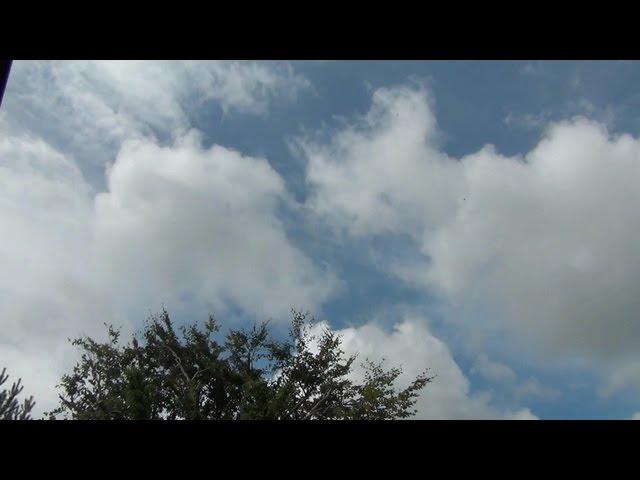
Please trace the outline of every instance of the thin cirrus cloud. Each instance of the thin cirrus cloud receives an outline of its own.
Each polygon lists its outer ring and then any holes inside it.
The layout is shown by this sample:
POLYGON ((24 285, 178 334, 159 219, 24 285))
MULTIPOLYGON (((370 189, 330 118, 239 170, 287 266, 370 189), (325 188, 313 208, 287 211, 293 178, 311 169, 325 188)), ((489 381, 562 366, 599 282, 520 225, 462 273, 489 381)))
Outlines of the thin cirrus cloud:
POLYGON ((576 359, 605 374, 614 389, 633 381, 640 359, 635 352, 640 333, 640 323, 635 321, 640 310, 640 245, 637 226, 631 220, 640 214, 640 141, 627 134, 611 136, 603 124, 580 117, 549 125, 542 139, 531 151, 510 158, 499 154, 491 145, 461 158, 448 157, 438 146, 438 130, 427 91, 420 87, 401 86, 376 90, 370 111, 337 132, 326 143, 301 138, 297 145, 308 161, 307 181, 311 190, 310 207, 334 227, 356 239, 404 233, 412 238, 415 250, 411 262, 388 258, 382 268, 408 283, 437 293, 454 305, 488 309, 497 327, 513 335, 512 350, 524 349, 536 359, 576 359))

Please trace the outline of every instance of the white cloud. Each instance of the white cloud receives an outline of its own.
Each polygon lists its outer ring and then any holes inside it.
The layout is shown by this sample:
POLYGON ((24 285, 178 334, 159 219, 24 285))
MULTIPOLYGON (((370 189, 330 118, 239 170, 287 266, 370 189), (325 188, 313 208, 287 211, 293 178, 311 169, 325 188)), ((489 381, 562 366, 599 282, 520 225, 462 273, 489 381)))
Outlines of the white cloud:
POLYGON ((558 398, 561 395, 559 391, 542 383, 538 379, 531 377, 524 380, 521 380, 513 369, 506 365, 489 359, 485 353, 480 353, 470 370, 471 373, 479 376, 492 383, 495 388, 499 388, 505 397, 511 397, 516 399, 533 398, 533 397, 551 400, 558 398))
POLYGON ((26 393, 37 397, 36 414, 54 406, 57 397, 53 388, 63 367, 68 364, 72 353, 65 339, 85 333, 94 335, 100 332, 103 321, 120 321, 113 313, 110 303, 100 288, 98 275, 88 267, 91 260, 87 250, 90 241, 91 191, 73 162, 41 140, 26 136, 11 136, 0 128, 0 241, 0 357, 9 374, 16 379, 22 377, 26 393))
POLYGON ((3 318, 3 327, 0 337, 5 343, 18 330, 34 333, 57 328, 52 319, 58 311, 65 311, 64 304, 70 300, 63 290, 85 289, 85 293, 75 303, 83 301, 89 294, 91 287, 84 267, 88 258, 84 254, 90 235, 88 227, 91 205, 90 190, 76 166, 67 158, 42 141, 26 137, 1 136, 0 143, 0 182, 3 186, 0 198, 0 255, 3 267, 0 277, 0 294, 6 300, 1 303, 6 314, 3 318), (32 318, 28 312, 43 314, 32 318))
MULTIPOLYGON (((68 358, 58 347, 67 336, 98 332, 104 320, 125 324, 131 310, 146 311, 160 303, 201 303, 214 308, 235 307, 279 318, 291 304, 316 309, 335 287, 331 273, 319 270, 287 239, 279 214, 290 202, 282 180, 266 161, 219 146, 204 148, 190 124, 194 108, 211 99, 227 112, 263 115, 275 100, 289 98, 308 84, 285 64, 238 62, 15 62, 0 118, 0 316, 0 355, 11 360, 27 384, 34 371, 40 383, 56 377, 68 358), (109 168, 105 191, 97 194, 80 171, 86 163, 109 168)), ((307 180, 313 191, 306 206, 333 226, 357 238, 400 234, 415 246, 412 259, 388 257, 383 267, 403 280, 439 294, 461 308, 483 307, 496 326, 513 334, 512 349, 550 364, 559 358, 578 360, 607 375, 601 391, 606 395, 639 382, 640 360, 635 347, 639 337, 640 242, 634 220, 640 211, 640 141, 628 135, 611 135, 603 124, 580 117, 547 126, 544 137, 529 153, 507 158, 489 146, 462 158, 451 158, 440 149, 437 125, 425 88, 401 87, 376 90, 370 112, 342 129, 326 143, 304 139, 298 143, 308 162, 307 180)), ((391 334, 373 325, 343 330, 348 347, 375 355, 377 341, 389 361, 409 364, 406 375, 415 375, 424 361, 440 375, 419 405, 424 417, 504 417, 487 395, 470 393, 469 383, 444 344, 430 334, 423 321, 409 317, 391 334)), ((522 396, 553 397, 553 391, 533 379, 518 383, 511 368, 486 359, 475 366, 476 372, 496 382, 511 382, 522 396)))
MULTIPOLYGON (((413 379, 427 368, 437 377, 424 388, 416 404, 417 414, 415 419, 537 419, 528 408, 511 411, 503 411, 491 405, 491 395, 486 392, 472 393, 470 383, 456 362, 446 344, 432 334, 427 327, 425 318, 407 317, 389 332, 372 322, 356 328, 348 328, 336 331, 342 338, 342 347, 346 355, 358 354, 358 358, 354 364, 353 378, 359 380, 363 378, 364 372, 360 365, 366 359, 377 361, 385 360, 385 367, 401 366, 403 371, 397 382, 399 389, 408 386, 413 379)), ((330 326, 325 322, 319 322, 311 332, 315 334, 330 326)))
POLYGON ((56 396, 52 383, 40 383, 59 377, 76 353, 65 340, 83 334, 102 336, 104 321, 130 328, 144 320, 144 316, 164 303, 169 307, 209 308, 221 314, 234 307, 251 316, 286 320, 291 306, 315 309, 326 299, 335 285, 331 273, 319 270, 289 242, 277 212, 288 200, 283 181, 264 159, 249 157, 220 146, 203 149, 197 131, 178 137, 174 145, 162 147, 150 140, 126 140, 108 174, 107 191, 95 194, 73 161, 44 142, 29 136, 1 135, 0 144, 0 231, 0 257, 3 267, 0 276, 0 356, 10 363, 11 375, 24 377, 25 385, 37 383, 38 413, 53 406, 56 396))
POLYGON ((490 360, 486 354, 480 354, 477 360, 471 369, 471 373, 478 374, 487 379, 495 382, 512 381, 516 379, 517 377, 516 373, 509 367, 501 363, 490 360))
POLYGON ((535 397, 548 400, 554 400, 560 397, 561 393, 559 390, 548 386, 542 383, 538 380, 534 378, 530 378, 515 386, 514 393, 517 397, 526 398, 535 397))
POLYGON ((388 259, 385 268, 409 282, 438 292, 456 305, 487 306, 497 325, 514 333, 513 349, 549 362, 560 357, 595 361, 613 368, 614 361, 638 358, 635 352, 640 333, 640 244, 634 219, 640 211, 640 141, 628 135, 611 136, 604 125, 579 117, 549 126, 544 137, 532 151, 516 157, 501 156, 491 145, 460 159, 447 157, 437 146, 437 129, 425 90, 403 87, 379 90, 374 94, 371 111, 333 136, 326 144, 305 140, 300 141, 308 161, 308 181, 314 192, 308 204, 318 213, 355 236, 393 234, 410 235, 417 249, 411 262, 388 259))
POLYGON ((456 193, 452 188, 458 180, 455 166, 446 155, 437 149, 436 121, 428 105, 426 90, 408 88, 378 89, 374 94, 371 111, 354 126, 350 126, 336 134, 329 145, 319 145, 303 140, 298 143, 308 160, 307 178, 314 194, 308 203, 318 213, 346 228, 355 235, 392 233, 400 231, 419 235, 426 218, 435 221, 446 217, 454 212, 456 193))
POLYGON ((433 261, 421 279, 452 296, 479 295, 502 307, 511 324, 522 328, 523 332, 558 352, 618 356, 633 350, 640 331, 640 324, 633 321, 639 310, 637 283, 640 276, 640 266, 634 259, 639 258, 636 229, 629 220, 640 205, 640 198, 634 185, 640 177, 640 143, 628 136, 610 138, 602 126, 582 119, 553 126, 535 149, 522 158, 504 158, 489 149, 462 159, 460 169, 466 185, 465 191, 466 201, 452 218, 432 235, 423 237, 421 251, 433 261))
POLYGON ((585 116, 592 120, 603 124, 609 129, 614 128, 616 121, 616 109, 610 105, 601 107, 584 97, 577 96, 561 104, 545 108, 535 114, 529 113, 519 114, 511 112, 506 115, 503 121, 507 127, 544 132, 545 129, 556 120, 581 116, 585 116))
POLYGON ((291 305, 315 309, 326 297, 333 287, 330 275, 317 270, 288 240, 278 216, 278 208, 287 198, 283 181, 264 159, 249 157, 220 146, 202 149, 197 132, 191 132, 177 140, 173 147, 162 147, 150 141, 130 141, 125 143, 108 175, 108 191, 96 197, 95 228, 97 256, 104 261, 101 266, 109 275, 119 297, 135 291, 134 303, 143 298, 177 302, 184 296, 210 304, 220 310, 230 303, 257 314, 286 318, 291 305))
POLYGON ((227 112, 262 114, 278 98, 289 98, 307 84, 285 64, 236 62, 73 62, 15 62, 0 118, 0 356, 13 377, 23 377, 25 392, 36 395, 38 414, 54 406, 57 394, 53 387, 77 355, 65 340, 84 334, 102 337, 104 321, 132 329, 163 302, 168 308, 185 305, 221 313, 232 307, 250 316, 286 319, 289 307, 315 308, 327 297, 335 284, 330 272, 318 270, 290 241, 278 216, 289 200, 282 180, 265 159, 250 157, 217 145, 204 150, 197 132, 189 130, 191 108, 212 99, 227 112), (101 172, 107 165, 106 192, 89 184, 80 167, 93 162, 101 172))
POLYGON ((283 63, 220 61, 18 61, 14 62, 3 105, 3 113, 17 131, 28 130, 65 152, 72 153, 79 162, 102 166, 112 160, 124 139, 143 136, 169 136, 176 130, 185 130, 191 126, 190 117, 207 101, 215 101, 224 111, 257 115, 264 114, 274 101, 293 99, 298 91, 310 85, 306 79, 295 74, 290 65, 283 63))

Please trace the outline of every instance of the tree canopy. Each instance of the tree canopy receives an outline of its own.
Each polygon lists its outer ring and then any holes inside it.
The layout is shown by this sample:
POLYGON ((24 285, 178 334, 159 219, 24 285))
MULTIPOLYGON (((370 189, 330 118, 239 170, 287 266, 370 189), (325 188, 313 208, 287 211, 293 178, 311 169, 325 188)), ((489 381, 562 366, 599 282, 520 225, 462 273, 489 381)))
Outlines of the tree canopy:
MULTIPOLYGON (((10 389, 4 389, 0 390, 0 420, 26 420, 31 418, 30 414, 35 404, 32 396, 19 403, 18 397, 22 391, 21 378, 18 381, 13 383, 10 389)), ((5 367, 0 374, 0 388, 4 385, 9 378, 5 367)))
POLYGON ((310 331, 312 323, 308 315, 294 311, 288 335, 284 340, 272 339, 268 321, 247 330, 230 329, 225 336, 219 335, 220 325, 211 315, 203 326, 191 325, 176 329, 166 310, 160 314, 151 316, 140 333, 124 344, 120 342, 121 331, 108 325, 108 338, 104 343, 85 336, 71 341, 82 350, 81 358, 72 371, 61 378, 59 407, 48 413, 50 418, 93 419, 280 419, 299 420, 322 419, 348 419, 367 420, 407 418, 415 414, 414 406, 420 391, 434 378, 427 371, 417 376, 407 388, 397 389, 394 384, 402 372, 401 368, 385 369, 382 363, 364 361, 364 378, 359 382, 353 381, 352 369, 356 356, 344 356, 339 336, 327 329, 315 337, 310 331))

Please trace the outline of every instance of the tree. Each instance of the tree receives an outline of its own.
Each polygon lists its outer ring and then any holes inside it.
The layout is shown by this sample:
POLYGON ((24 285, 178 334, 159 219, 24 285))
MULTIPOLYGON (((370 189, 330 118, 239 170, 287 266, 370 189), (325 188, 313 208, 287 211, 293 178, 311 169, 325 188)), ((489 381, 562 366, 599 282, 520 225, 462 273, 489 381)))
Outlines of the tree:
MULTIPOLYGON (((35 404, 32 396, 19 403, 18 398, 24 387, 20 385, 22 379, 18 379, 17 384, 15 381, 9 390, 5 389, 0 391, 0 420, 26 420, 31 418, 30 414, 35 404)), ((5 367, 0 374, 0 388, 9 379, 5 367)))
POLYGON ((221 338, 219 323, 211 316, 201 329, 196 325, 181 328, 179 336, 167 312, 151 316, 140 334, 123 346, 120 342, 120 331, 108 325, 108 340, 102 344, 88 337, 76 339, 71 342, 82 350, 81 358, 71 373, 63 375, 60 386, 60 405, 48 415, 52 418, 93 419, 280 419, 306 420, 313 419, 385 419, 406 418, 415 414, 414 406, 419 392, 434 378, 423 372, 407 387, 398 391, 393 386, 401 372, 400 368, 384 369, 381 363, 364 362, 365 376, 363 383, 356 383, 349 376, 356 356, 345 357, 339 336, 327 329, 317 338, 309 334, 312 323, 306 314, 294 311, 288 337, 281 341, 271 339, 268 321, 247 330, 231 330, 221 338))

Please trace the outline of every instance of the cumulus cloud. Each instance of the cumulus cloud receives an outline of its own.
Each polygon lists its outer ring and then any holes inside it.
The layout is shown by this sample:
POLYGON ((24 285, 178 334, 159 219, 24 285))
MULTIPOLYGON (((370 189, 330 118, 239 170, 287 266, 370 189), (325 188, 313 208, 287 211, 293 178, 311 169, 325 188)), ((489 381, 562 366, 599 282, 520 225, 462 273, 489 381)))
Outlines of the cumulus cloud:
POLYGON ((97 334, 103 321, 119 321, 113 313, 110 303, 100 288, 99 279, 89 267, 90 259, 87 248, 90 242, 91 191, 75 164, 43 141, 29 136, 11 136, 0 128, 0 229, 0 265, 0 357, 12 376, 22 377, 25 390, 37 397, 36 411, 40 413, 54 404, 57 395, 53 389, 61 368, 70 361, 66 338, 84 333, 97 334))
POLYGON ((173 131, 189 129, 190 117, 210 101, 220 106, 225 113, 264 114, 273 102, 294 99, 297 92, 309 86, 308 80, 296 74, 288 63, 220 61, 129 61, 14 61, 2 112, 16 131, 29 130, 62 151, 72 153, 79 161, 95 165, 103 165, 113 160, 123 140, 133 137, 147 136, 170 137, 173 131))
POLYGON ((177 140, 173 147, 162 147, 153 142, 132 140, 125 143, 108 175, 108 190, 95 198, 95 235, 98 258, 103 260, 101 270, 108 272, 119 297, 133 290, 137 295, 132 301, 138 303, 143 292, 150 302, 155 297, 179 302, 181 298, 205 300, 220 310, 230 304, 267 316, 285 318, 292 304, 314 309, 327 297, 333 287, 329 272, 318 271, 312 263, 291 244, 278 217, 278 207, 287 201, 285 186, 281 178, 265 159, 249 157, 220 146, 202 149, 198 133, 192 131, 177 140))
POLYGON ((308 204, 319 214, 359 236, 366 235, 402 232, 419 235, 426 219, 442 219, 453 213, 456 192, 450 188, 458 181, 454 164, 437 147, 436 122, 428 103, 425 90, 409 88, 378 89, 373 95, 371 110, 366 116, 334 135, 329 144, 317 144, 301 139, 298 145, 308 161, 307 179, 313 194, 308 204), (429 179, 429 188, 425 188, 425 179, 429 179))
MULTIPOLYGON (((317 308, 331 292, 335 282, 329 271, 321 271, 289 241, 277 212, 288 200, 283 181, 265 159, 249 157, 220 146, 203 149, 197 131, 178 137, 173 145, 163 147, 149 139, 127 140, 108 172, 107 191, 95 192, 86 182, 74 161, 43 141, 29 136, 3 135, 0 140, 0 181, 4 187, 0 196, 0 257, 3 267, 0 277, 1 355, 13 368, 12 374, 40 383, 58 376, 73 354, 70 348, 65 349, 65 339, 82 334, 101 335, 103 322, 112 322, 130 329, 148 312, 164 303, 170 307, 210 308, 217 313, 237 308, 251 316, 287 319, 290 306, 317 308)), ((50 407, 56 398, 50 382, 38 397, 41 408, 50 407)))
POLYGON ((0 182, 3 186, 0 198, 0 221, 2 228, 0 239, 0 255, 3 267, 0 277, 0 289, 4 313, 0 343, 7 343, 19 330, 31 334, 57 328, 56 322, 52 318, 59 312, 64 312, 70 299, 65 290, 84 290, 84 295, 72 302, 77 306, 90 296, 91 284, 87 280, 85 247, 89 241, 88 220, 91 214, 91 191, 76 166, 63 155, 42 141, 28 137, 4 136, 0 137, 0 182))
MULTIPOLYGON (((283 319, 290 304, 317 310, 335 289, 335 277, 314 265, 286 236, 281 214, 293 206, 282 179, 266 160, 216 145, 205 148, 189 117, 201 106, 214 101, 224 112, 263 115, 276 100, 287 100, 309 84, 286 64, 243 62, 15 62, 0 118, 0 301, 0 355, 16 367, 11 375, 35 378, 46 406, 48 386, 70 360, 63 341, 69 336, 100 331, 103 320, 122 324, 159 304, 240 310, 283 319), (81 172, 88 162, 107 172, 99 188, 81 172)), ((512 349, 548 362, 570 358, 608 374, 601 393, 609 394, 639 381, 640 359, 635 349, 639 336, 640 243, 634 221, 640 210, 640 142, 630 135, 612 135, 602 123, 579 117, 546 125, 544 136, 531 151, 507 158, 490 145, 459 159, 444 153, 427 89, 405 86, 379 89, 373 94, 371 111, 344 126, 326 141, 301 138, 297 144, 307 161, 308 198, 305 209, 353 239, 402 238, 413 250, 399 254, 393 248, 376 258, 383 268, 404 282, 440 295, 458 308, 481 312, 464 327, 470 334, 490 324, 512 334, 512 349)), ((343 330, 346 349, 374 359, 382 356, 405 367, 404 382, 429 365, 439 377, 418 402, 422 418, 479 418, 532 417, 527 409, 510 412, 494 407, 489 393, 475 393, 445 344, 431 334, 424 319, 409 316, 390 333, 373 323, 343 330)), ((513 369, 485 357, 479 357, 470 372, 514 389, 515 396, 553 398, 556 392, 532 378, 521 382, 513 369)))
POLYGON ((286 234, 280 216, 290 202, 282 179, 264 158, 250 157, 221 146, 202 147, 199 133, 189 128, 191 107, 214 101, 226 111, 262 115, 277 96, 288 98, 307 83, 284 64, 236 62, 15 62, 0 118, 0 310, 0 355, 14 377, 23 377, 26 390, 37 396, 37 414, 54 406, 56 399, 54 385, 76 356, 66 338, 85 334, 100 337, 104 334, 103 321, 131 329, 137 327, 147 313, 164 305, 223 313, 232 309, 248 316, 286 318, 291 305, 315 309, 330 293, 335 282, 329 271, 319 269, 295 247, 286 234), (104 186, 89 182, 81 167, 92 162, 106 172, 104 186))
POLYGON ((320 215, 357 238, 401 233, 413 239, 415 251, 411 261, 388 258, 384 267, 406 281, 442 295, 457 305, 483 306, 501 327, 517 334, 514 349, 526 347, 539 355, 544 348, 546 358, 571 357, 588 361, 597 360, 610 366, 634 358, 640 331, 640 245, 637 226, 632 222, 640 210, 640 140, 626 134, 611 135, 604 125, 581 117, 550 125, 536 147, 520 156, 505 157, 489 145, 460 159, 447 156, 438 146, 437 126, 424 88, 402 87, 380 89, 374 93, 370 113, 346 126, 324 143, 305 139, 299 140, 308 162, 307 181, 314 192, 308 204, 320 215))
MULTIPOLYGON (((397 382, 399 389, 408 386, 413 379, 427 368, 437 377, 425 387, 417 401, 417 419, 534 419, 538 418, 527 408, 510 411, 498 409, 491 404, 491 395, 486 392, 471 393, 471 384, 454 359, 447 345, 431 333, 424 318, 414 317, 406 317, 389 332, 373 322, 357 327, 341 329, 335 332, 342 337, 342 347, 346 355, 359 354, 352 373, 354 380, 363 380, 364 372, 360 364, 366 359, 377 362, 384 359, 386 367, 402 366, 402 373, 397 382)), ((319 322, 311 332, 316 335, 329 327, 327 322, 319 322)))

